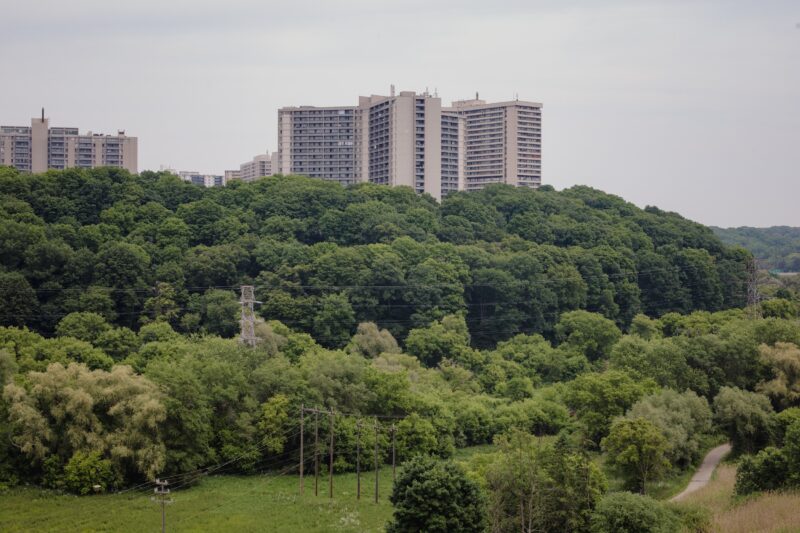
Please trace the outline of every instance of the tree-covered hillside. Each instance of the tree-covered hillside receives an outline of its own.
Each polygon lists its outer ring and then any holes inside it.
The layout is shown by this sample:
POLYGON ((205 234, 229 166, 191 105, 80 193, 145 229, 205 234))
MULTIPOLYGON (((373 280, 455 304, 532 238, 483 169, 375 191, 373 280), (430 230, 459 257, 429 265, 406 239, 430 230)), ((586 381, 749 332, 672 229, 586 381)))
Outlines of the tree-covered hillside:
POLYGON ((313 334, 317 340, 333 348, 345 344, 359 322, 372 320, 402 339, 410 329, 452 313, 464 313, 475 345, 488 346, 521 332, 551 334, 561 313, 579 308, 597 312, 625 327, 639 311, 656 317, 670 311, 717 310, 744 305, 746 251, 727 247, 707 228, 656 208, 641 209, 619 198, 583 186, 557 192, 546 186, 537 191, 495 185, 481 192, 452 194, 440 204, 409 189, 362 184, 351 188, 303 177, 274 177, 212 189, 198 188, 166 173, 145 172, 138 176, 114 169, 51 171, 41 175, 24 175, 5 167, 0 172, 0 325, 24 325, 48 335, 62 317, 73 311, 95 311, 116 325, 134 328, 161 318, 183 333, 206 331, 230 337, 238 328, 236 290, 240 284, 255 284, 260 315, 313 334))
POLYGON ((728 245, 744 247, 752 252, 763 268, 788 272, 800 272, 800 228, 784 226, 775 226, 766 228, 745 227, 731 228, 712 228, 716 235, 728 245))
MULTIPOLYGON (((0 168, 0 491, 23 483, 79 494, 120 491, 151 495, 157 478, 168 479, 176 495, 208 475, 239 474, 312 472, 311 431, 331 444, 325 470, 338 474, 365 468, 363 452, 372 449, 371 468, 398 463, 392 531, 461 529, 450 506, 418 504, 438 497, 440 504, 469 501, 472 530, 519 531, 520 522, 540 531, 609 531, 623 520, 639 524, 635 530, 672 531, 703 519, 620 489, 667 496, 723 434, 745 458, 738 494, 800 485, 800 391, 800 309, 795 293, 787 290, 746 313, 743 305, 749 252, 724 246, 707 228, 654 208, 642 209, 590 188, 523 190, 502 186, 450 196, 440 204, 411 190, 365 184, 349 188, 301 177, 274 177, 218 189, 200 189, 168 174, 70 170, 31 176, 0 168), (262 320, 254 326, 254 346, 238 342, 239 284, 255 285, 262 320), (444 462, 459 448, 480 445, 488 449, 463 465, 444 462)), ((53 523, 18 523, 0 508, 0 521, 15 530, 55 528, 53 523)))

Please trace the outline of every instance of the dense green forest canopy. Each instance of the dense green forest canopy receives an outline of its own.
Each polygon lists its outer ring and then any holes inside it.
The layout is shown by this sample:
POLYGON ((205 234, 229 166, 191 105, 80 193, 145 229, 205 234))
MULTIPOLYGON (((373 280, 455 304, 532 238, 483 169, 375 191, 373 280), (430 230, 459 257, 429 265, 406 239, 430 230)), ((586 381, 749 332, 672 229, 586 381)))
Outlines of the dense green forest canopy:
POLYGON ((725 228, 711 227, 715 234, 725 243, 732 246, 741 246, 751 251, 758 260, 760 265, 766 269, 787 272, 800 272, 800 227, 775 226, 766 228, 745 227, 731 228, 725 228))
POLYGON ((135 486, 150 494, 154 476, 169 476, 176 489, 196 482, 206 473, 253 473, 298 465, 301 405, 336 412, 320 418, 320 433, 336 437, 335 473, 354 470, 360 449, 376 449, 377 463, 407 462, 393 496, 396 531, 438 524, 453 512, 424 505, 428 491, 467 494, 477 527, 486 519, 493 531, 518 531, 521 521, 540 531, 609 531, 609 524, 636 523, 632 530, 676 530, 684 518, 650 498, 618 491, 648 492, 654 480, 684 475, 723 434, 745 458, 738 493, 800 486, 800 298, 788 285, 751 309, 744 310, 749 252, 726 246, 707 228, 654 208, 642 209, 590 188, 524 190, 495 185, 481 192, 451 194, 441 204, 407 189, 364 184, 348 188, 308 178, 278 176, 218 189, 200 189, 164 172, 133 175, 112 168, 26 175, 0 168, 0 489, 22 482, 83 494, 135 486), (259 307, 253 348, 238 341, 239 284, 255 285, 259 307), (414 457, 450 458, 457 447, 495 444, 468 468, 414 457))
POLYGON ((566 311, 584 309, 599 313, 624 328, 639 311, 655 317, 668 312, 715 311, 744 305, 747 252, 724 245, 708 228, 655 208, 640 209, 614 196, 581 185, 559 192, 546 186, 537 191, 496 185, 479 192, 451 194, 440 204, 409 189, 363 184, 346 188, 317 179, 275 176, 249 183, 235 182, 224 188, 201 189, 167 173, 144 172, 139 176, 115 169, 51 171, 30 176, 6 167, 0 170, 0 325, 23 325, 49 335, 64 316, 75 311, 94 311, 113 324, 133 329, 162 318, 179 332, 205 331, 231 337, 238 328, 234 310, 238 285, 255 284, 260 315, 313 334, 324 346, 344 346, 359 322, 375 322, 402 340, 410 330, 452 313, 464 313, 474 344, 489 347, 518 333, 542 333, 552 339, 557 318, 566 311))

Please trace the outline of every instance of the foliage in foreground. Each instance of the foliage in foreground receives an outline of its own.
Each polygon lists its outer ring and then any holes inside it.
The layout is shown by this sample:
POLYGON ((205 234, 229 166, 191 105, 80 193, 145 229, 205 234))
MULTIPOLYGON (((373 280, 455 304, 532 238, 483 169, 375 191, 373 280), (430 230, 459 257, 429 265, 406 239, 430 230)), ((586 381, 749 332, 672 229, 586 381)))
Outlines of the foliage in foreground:
POLYGON ((800 488, 800 409, 794 408, 778 415, 777 424, 786 424, 782 439, 777 442, 777 446, 770 446, 763 449, 756 454, 742 457, 737 472, 735 491, 739 496, 759 491, 778 490, 792 488, 800 488))
POLYGON ((412 459, 405 464, 393 488, 390 500, 394 505, 393 519, 386 528, 388 533, 412 533, 422 531, 434 533, 445 533, 456 531, 467 533, 473 532, 478 533, 483 532, 485 527, 485 499, 478 485, 467 477, 465 471, 454 463, 420 455, 412 459))
POLYGON ((600 501, 592 518, 592 533, 673 533, 678 531, 681 526, 680 519, 676 514, 659 502, 647 496, 634 494, 626 492, 618 492, 609 494, 600 501))
POLYGON ((668 441, 656 425, 643 418, 620 418, 613 423, 608 436, 603 439, 601 446, 606 453, 610 464, 620 469, 627 481, 629 486, 643 494, 646 492, 647 482, 658 478, 671 466, 667 459, 668 441))
POLYGON ((497 532, 536 531, 588 531, 594 508, 606 489, 606 479, 597 466, 579 449, 574 449, 564 437, 553 443, 547 443, 520 432, 513 432, 509 437, 499 439, 500 450, 483 474, 489 494, 488 512, 491 531, 497 532))

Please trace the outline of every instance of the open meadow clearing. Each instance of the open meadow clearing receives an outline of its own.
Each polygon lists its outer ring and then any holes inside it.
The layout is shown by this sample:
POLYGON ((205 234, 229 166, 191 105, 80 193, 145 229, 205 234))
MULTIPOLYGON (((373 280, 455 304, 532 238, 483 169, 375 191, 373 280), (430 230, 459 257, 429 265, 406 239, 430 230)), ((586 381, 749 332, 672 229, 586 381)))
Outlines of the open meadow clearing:
MULTIPOLYGON (((328 478, 320 477, 319 496, 315 498, 313 477, 306 480, 305 495, 299 496, 298 476, 215 476, 203 480, 198 486, 172 493, 174 503, 167 507, 167 531, 233 531, 374 532, 383 531, 393 511, 388 499, 392 483, 391 467, 380 470, 380 492, 378 505, 374 503, 374 472, 367 472, 362 475, 362 496, 360 502, 356 498, 356 474, 334 475, 334 499, 328 497, 328 478)), ((17 488, 0 495, 0 530, 6 532, 109 531, 144 532, 157 531, 161 524, 160 507, 150 500, 152 492, 114 495, 79 497, 31 488, 17 488)))

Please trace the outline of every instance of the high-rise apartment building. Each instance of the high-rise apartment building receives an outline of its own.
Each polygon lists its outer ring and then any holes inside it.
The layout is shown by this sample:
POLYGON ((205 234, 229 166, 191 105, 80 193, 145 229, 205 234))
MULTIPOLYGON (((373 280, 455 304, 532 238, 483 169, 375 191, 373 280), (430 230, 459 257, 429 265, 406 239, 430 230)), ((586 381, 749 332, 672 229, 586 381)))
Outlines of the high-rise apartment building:
POLYGON ((0 165, 12 166, 22 171, 40 173, 49 169, 80 168, 91 168, 105 166, 124 168, 135 174, 138 170, 137 138, 127 136, 120 130, 116 136, 91 133, 80 134, 78 128, 62 127, 49 128, 49 119, 45 118, 43 110, 41 118, 31 118, 31 126, 0 126, 0 165))
POLYGON ((457 101, 447 111, 464 119, 464 160, 465 184, 467 190, 478 190, 491 183, 504 183, 516 186, 537 187, 541 184, 541 151, 542 133, 541 104, 516 100, 507 102, 491 103, 478 99, 476 94, 476 100, 457 101))
POLYGON ((441 185, 443 197, 451 192, 465 189, 465 126, 466 120, 457 113, 443 108, 441 118, 442 123, 441 140, 441 185))
POLYGON ((360 182, 408 186, 421 193, 425 192, 438 199, 454 191, 480 189, 491 183, 505 183, 517 186, 538 187, 541 183, 541 104, 516 100, 511 102, 489 103, 478 99, 454 102, 450 108, 443 108, 437 95, 405 91, 395 94, 393 87, 389 96, 360 96, 358 106, 332 107, 284 107, 278 111, 278 167, 281 174, 301 174, 340 182, 345 185, 360 182))
POLYGON ((361 180, 357 166, 358 146, 356 137, 358 124, 357 118, 359 111, 356 107, 319 107, 304 106, 281 108, 278 113, 278 174, 300 174, 335 181, 347 186, 361 180))
POLYGON ((361 126, 359 130, 362 181, 395 186, 401 185, 411 187, 419 193, 425 192, 438 199, 442 196, 441 176, 442 136, 441 99, 427 93, 419 94, 405 90, 395 95, 393 89, 391 96, 380 96, 360 97, 358 110, 361 116, 361 126))
POLYGON ((358 106, 328 107, 283 107, 278 112, 278 133, 279 143, 278 158, 279 172, 283 174, 301 174, 339 182, 345 185, 366 181, 380 184, 409 186, 420 192, 427 192, 437 198, 441 198, 441 100, 426 93, 402 92, 397 95, 360 97, 358 106))

